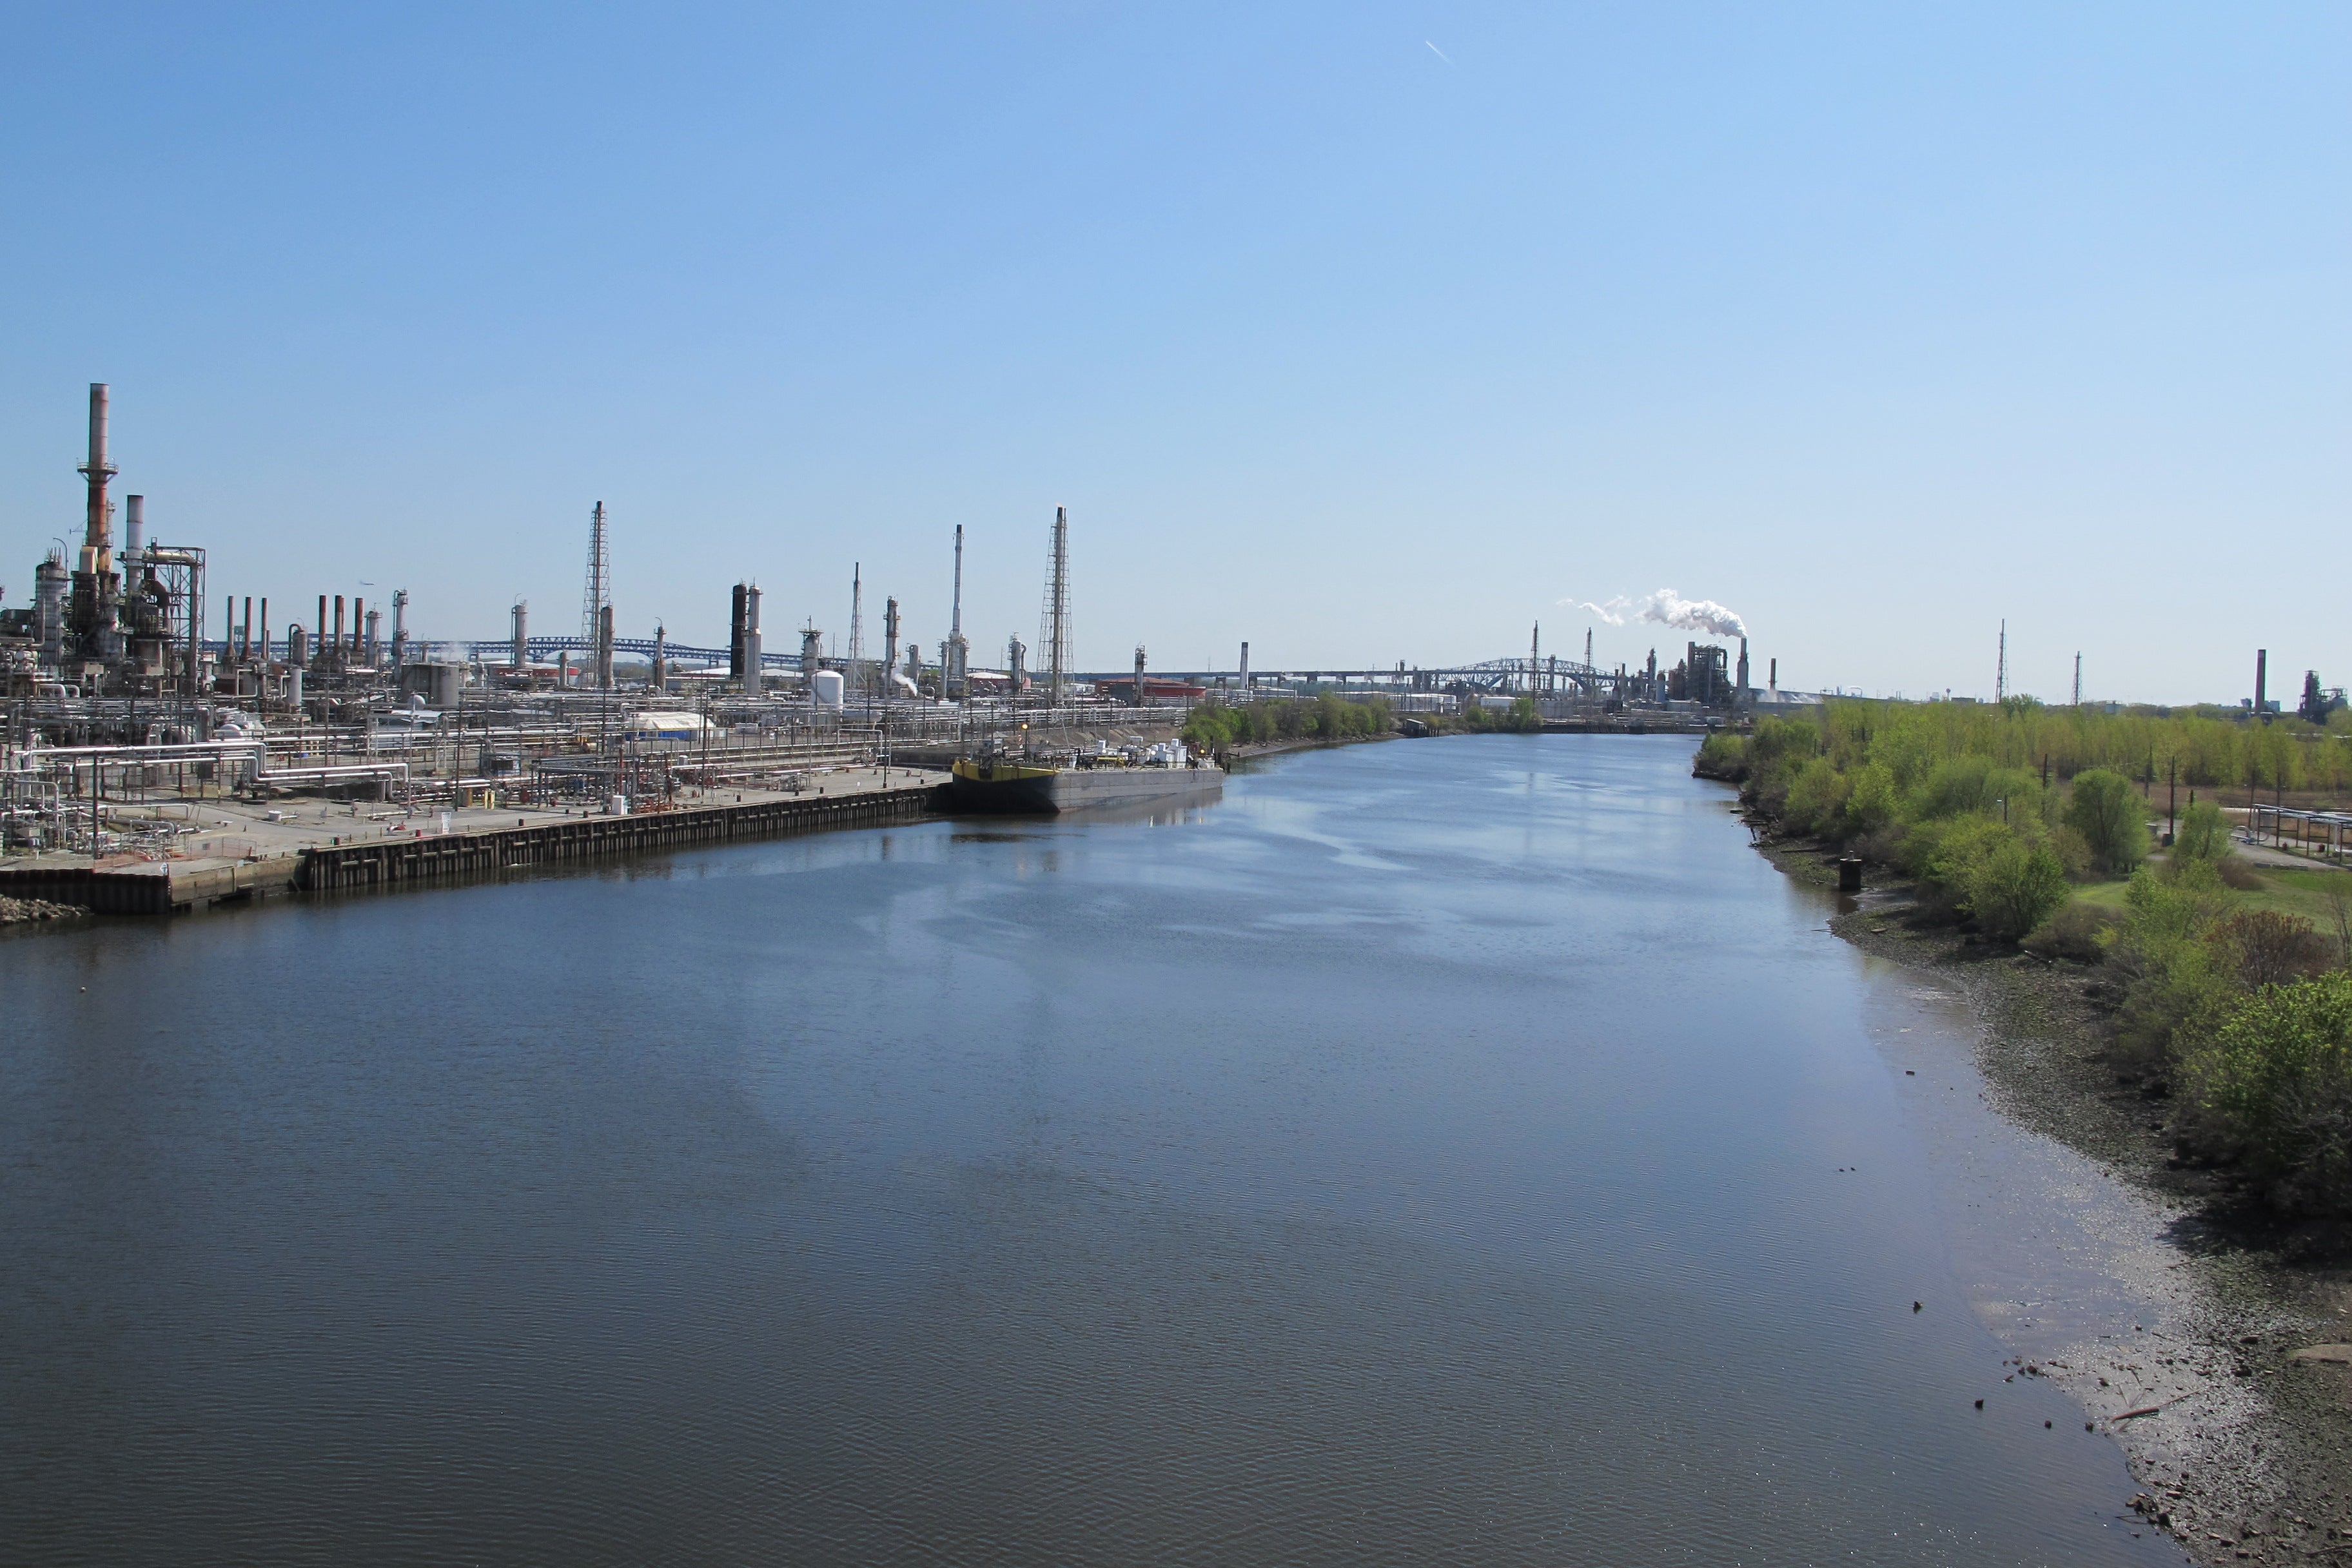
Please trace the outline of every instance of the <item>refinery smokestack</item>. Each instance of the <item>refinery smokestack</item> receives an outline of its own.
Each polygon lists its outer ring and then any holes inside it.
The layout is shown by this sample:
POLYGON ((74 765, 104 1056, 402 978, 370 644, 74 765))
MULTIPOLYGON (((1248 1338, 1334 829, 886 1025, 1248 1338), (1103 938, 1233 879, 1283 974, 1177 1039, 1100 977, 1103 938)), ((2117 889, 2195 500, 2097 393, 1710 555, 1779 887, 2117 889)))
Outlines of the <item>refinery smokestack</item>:
POLYGON ((125 546, 126 570, 135 570, 135 563, 142 549, 144 535, 143 512, 143 495, 132 494, 125 498, 125 546))
POLYGON ((79 470, 88 477, 88 490, 85 548, 90 553, 83 570, 95 572, 109 569, 102 557, 111 552, 110 509, 107 494, 108 482, 117 470, 108 458, 109 388, 106 383, 89 384, 89 459, 79 470))
POLYGON ((1245 640, 1241 643, 1238 683, 1244 700, 1247 696, 1250 681, 1250 643, 1245 640))
POLYGON ((730 613, 730 678, 740 681, 744 675, 743 654, 744 600, 748 584, 739 582, 731 590, 730 613))
POLYGON ((957 525, 954 537, 954 555, 950 630, 942 658, 942 696, 960 699, 967 694, 969 656, 967 644, 961 628, 961 592, 963 527, 957 525))
POLYGON ((517 600, 511 608, 511 661, 518 677, 526 674, 528 668, 527 600, 517 600))
POLYGON ((761 590, 754 584, 744 584, 742 644, 743 660, 742 689, 745 692, 758 696, 764 691, 764 673, 761 628, 761 590))
POLYGON ((2267 712, 2266 693, 2266 669, 2267 649, 2258 649, 2255 682, 2253 708, 2258 717, 2267 712))

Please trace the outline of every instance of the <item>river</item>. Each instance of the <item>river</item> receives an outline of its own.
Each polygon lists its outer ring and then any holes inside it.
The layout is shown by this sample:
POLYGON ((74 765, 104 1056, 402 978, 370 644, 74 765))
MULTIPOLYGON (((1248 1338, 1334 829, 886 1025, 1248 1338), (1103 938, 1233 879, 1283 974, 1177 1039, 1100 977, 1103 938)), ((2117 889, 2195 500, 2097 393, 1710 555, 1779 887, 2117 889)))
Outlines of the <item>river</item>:
POLYGON ((1975 1304, 1930 1151, 1940 1134, 1885 1042, 1906 981, 1822 930, 1832 897, 1793 885, 1751 851, 1724 788, 1689 779, 1687 738, 1487 736, 1302 753, 1236 776, 1221 804, 1154 821, 947 822, 694 852, 592 873, 44 932, 0 943, 0 1560, 20 1563, 2180 1563, 2177 1547, 2138 1529, 2122 1457, 2059 1389, 2021 1375, 1975 1304))

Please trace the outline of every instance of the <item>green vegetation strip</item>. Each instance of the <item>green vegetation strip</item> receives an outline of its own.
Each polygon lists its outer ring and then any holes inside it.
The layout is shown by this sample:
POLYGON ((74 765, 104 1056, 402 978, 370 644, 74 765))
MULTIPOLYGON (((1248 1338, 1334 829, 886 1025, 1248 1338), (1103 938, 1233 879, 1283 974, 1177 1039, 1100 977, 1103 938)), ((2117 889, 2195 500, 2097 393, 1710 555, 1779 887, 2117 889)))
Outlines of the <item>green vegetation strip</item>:
POLYGON ((2184 1152, 2243 1173, 2252 1189, 2284 1215, 2352 1215, 2352 871, 2251 867, 2237 854, 2214 792, 2230 785, 2341 795, 2352 780, 2352 736, 2292 721, 2236 724, 2208 716, 2110 715, 2016 702, 1997 707, 1845 701, 1827 704, 1818 719, 1759 721, 1751 734, 1712 734, 1698 750, 1695 772, 1740 784, 1743 803, 1775 834, 1814 837, 1913 877, 1922 919, 1951 921, 2048 958, 2104 966, 2120 1067, 2178 1099, 2184 1152), (2187 788, 2173 845, 2154 856, 2148 780, 2187 788))

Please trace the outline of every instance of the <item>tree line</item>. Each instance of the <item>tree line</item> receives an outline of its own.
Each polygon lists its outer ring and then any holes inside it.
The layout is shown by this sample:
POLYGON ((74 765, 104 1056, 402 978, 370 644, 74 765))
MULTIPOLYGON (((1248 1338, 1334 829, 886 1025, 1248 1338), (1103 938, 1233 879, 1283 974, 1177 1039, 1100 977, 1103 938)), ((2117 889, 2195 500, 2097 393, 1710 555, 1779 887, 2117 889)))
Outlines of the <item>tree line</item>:
POLYGON ((1303 740, 1335 741, 1389 733, 1395 727, 1390 703, 1382 697, 1347 700, 1327 691, 1311 698, 1272 699, 1229 704, 1211 698, 1193 706, 1180 733, 1192 748, 1217 755, 1246 744, 1303 740))

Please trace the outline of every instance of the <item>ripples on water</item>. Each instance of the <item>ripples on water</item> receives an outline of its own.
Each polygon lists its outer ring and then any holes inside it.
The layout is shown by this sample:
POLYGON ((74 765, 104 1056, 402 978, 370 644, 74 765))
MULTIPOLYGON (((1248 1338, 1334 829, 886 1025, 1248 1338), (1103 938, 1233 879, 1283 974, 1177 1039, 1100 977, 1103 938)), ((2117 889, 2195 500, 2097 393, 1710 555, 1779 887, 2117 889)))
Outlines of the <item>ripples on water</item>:
POLYGON ((28 1563, 2157 1563, 2180 1559, 2116 1519, 2130 1489, 2116 1454, 2053 1390, 2008 1385, 1945 1260, 1917 1145, 1862 1022, 1873 982, 1687 767, 1686 740, 1494 737, 1307 753, 1234 779, 1222 805, 1160 822, 940 825, 696 853, 604 874, 100 929, 1 943, 0 1561, 28 1563))

